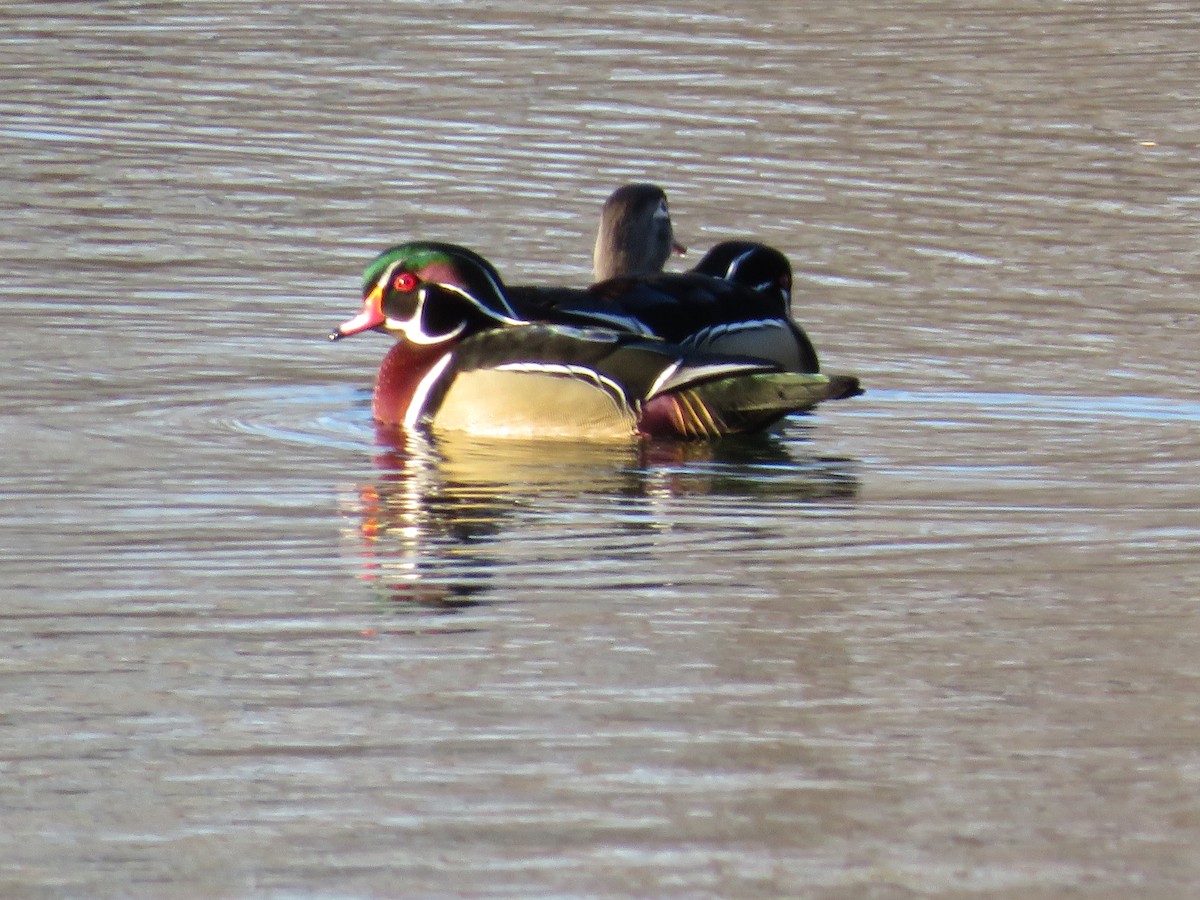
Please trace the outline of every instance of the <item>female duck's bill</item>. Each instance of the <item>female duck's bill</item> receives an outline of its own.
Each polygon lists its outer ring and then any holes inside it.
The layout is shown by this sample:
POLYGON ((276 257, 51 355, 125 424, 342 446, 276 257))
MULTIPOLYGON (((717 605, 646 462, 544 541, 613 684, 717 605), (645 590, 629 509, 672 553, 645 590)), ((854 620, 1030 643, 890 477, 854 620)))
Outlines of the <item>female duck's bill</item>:
POLYGON ((765 360, 712 355, 617 330, 527 322, 517 314, 495 269, 478 255, 454 245, 414 241, 383 253, 367 268, 363 311, 334 331, 334 339, 372 329, 387 331, 399 339, 381 364, 373 399, 374 416, 382 423, 412 429, 466 432, 480 436, 627 439, 640 435, 703 438, 761 430, 787 414, 861 392, 856 378, 781 371, 780 365, 765 360))

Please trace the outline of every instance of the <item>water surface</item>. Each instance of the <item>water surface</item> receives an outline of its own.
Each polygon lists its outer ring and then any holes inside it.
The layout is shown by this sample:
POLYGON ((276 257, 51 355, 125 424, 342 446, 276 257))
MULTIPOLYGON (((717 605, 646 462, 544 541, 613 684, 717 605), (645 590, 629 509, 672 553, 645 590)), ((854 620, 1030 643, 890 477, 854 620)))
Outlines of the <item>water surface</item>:
POLYGON ((0 13, 0 195, 3 554, 0 889, 4 896, 1187 896, 1200 874, 1197 446, 1198 98, 1191 3, 876 3, 816 11, 765 3, 607 4, 214 3, 12 3, 0 13), (323 336, 357 307, 360 269, 383 246, 413 236, 461 241, 487 255, 510 280, 586 283, 598 204, 616 184, 636 178, 666 186, 681 239, 698 251, 725 237, 752 235, 788 251, 797 269, 796 309, 830 369, 859 372, 869 392, 756 438, 699 446, 606 447, 394 440, 370 423, 368 389, 388 339, 371 335, 329 346, 323 336))

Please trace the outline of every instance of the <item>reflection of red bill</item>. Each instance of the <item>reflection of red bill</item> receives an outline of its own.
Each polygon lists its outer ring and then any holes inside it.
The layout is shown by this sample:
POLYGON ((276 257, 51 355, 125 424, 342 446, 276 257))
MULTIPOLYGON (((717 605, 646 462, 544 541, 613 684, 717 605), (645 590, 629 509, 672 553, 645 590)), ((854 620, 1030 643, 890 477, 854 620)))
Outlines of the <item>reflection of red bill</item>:
POLYGON ((381 286, 376 285, 364 299, 363 308, 358 314, 335 329, 329 337, 332 342, 345 337, 378 327, 386 322, 386 317, 382 309, 383 292, 381 286))

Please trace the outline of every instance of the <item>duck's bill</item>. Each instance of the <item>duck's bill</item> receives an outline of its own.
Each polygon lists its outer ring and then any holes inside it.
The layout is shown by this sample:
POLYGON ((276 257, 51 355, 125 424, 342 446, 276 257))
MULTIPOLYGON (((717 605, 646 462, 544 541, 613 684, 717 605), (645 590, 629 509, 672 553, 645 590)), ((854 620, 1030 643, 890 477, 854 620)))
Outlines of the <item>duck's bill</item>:
POLYGON ((687 251, 687 248, 679 242, 672 240, 672 249, 675 254, 681 256, 686 255, 687 251))
POLYGON ((343 323, 332 331, 329 336, 329 340, 333 341, 365 331, 377 328, 385 323, 386 317, 382 309, 382 292, 377 286, 364 300, 363 308, 357 315, 343 323))

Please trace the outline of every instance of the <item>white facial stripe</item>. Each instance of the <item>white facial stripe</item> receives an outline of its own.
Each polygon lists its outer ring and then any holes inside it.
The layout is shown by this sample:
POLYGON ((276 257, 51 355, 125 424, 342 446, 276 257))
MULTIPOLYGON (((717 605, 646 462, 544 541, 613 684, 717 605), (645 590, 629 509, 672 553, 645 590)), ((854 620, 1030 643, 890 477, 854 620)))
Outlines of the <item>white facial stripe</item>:
POLYGON ((726 280, 732 278, 741 264, 756 251, 753 248, 736 257, 730 264, 725 275, 726 280))
POLYGON ((773 289, 777 289, 785 301, 790 305, 790 290, 786 288, 782 285, 770 280, 768 280, 752 287, 753 290, 760 292, 765 292, 773 289))
POLYGON ((423 332, 420 323, 420 309, 412 318, 406 320, 399 320, 388 317, 385 321, 386 328, 403 333, 406 339, 415 344, 433 346, 451 340, 459 336, 466 328, 466 322, 460 323, 454 330, 443 335, 431 336, 423 332))
POLYGON ((398 260, 385 270, 376 283, 377 288, 386 294, 386 292, 395 274, 404 264, 404 260, 398 260))
MULTIPOLYGON (((502 304, 504 309, 512 318, 500 317, 505 324, 523 324, 525 320, 521 320, 508 302, 504 289, 492 276, 486 268, 482 268, 484 275, 502 304)), ((467 298, 476 305, 480 305, 477 299, 473 297, 465 291, 453 285, 438 282, 440 286, 446 289, 451 290, 467 298)))
MULTIPOLYGON (((495 283, 488 275, 489 281, 496 287, 498 296, 511 317, 499 314, 492 310, 488 309, 488 314, 504 324, 512 325, 527 324, 526 320, 519 318, 506 301, 503 291, 495 283)), ((478 300, 466 291, 454 285, 438 283, 438 286, 442 289, 459 295, 478 308, 481 306, 478 300)))
POLYGON ((427 297, 427 291, 423 286, 417 293, 417 307, 412 317, 406 320, 394 319, 388 316, 385 320, 385 325, 389 330, 402 332, 406 339, 415 344, 429 346, 436 345, 453 339, 459 336, 466 328, 466 322, 460 322, 457 328, 443 335, 430 335, 424 332, 421 326, 422 313, 427 297))

